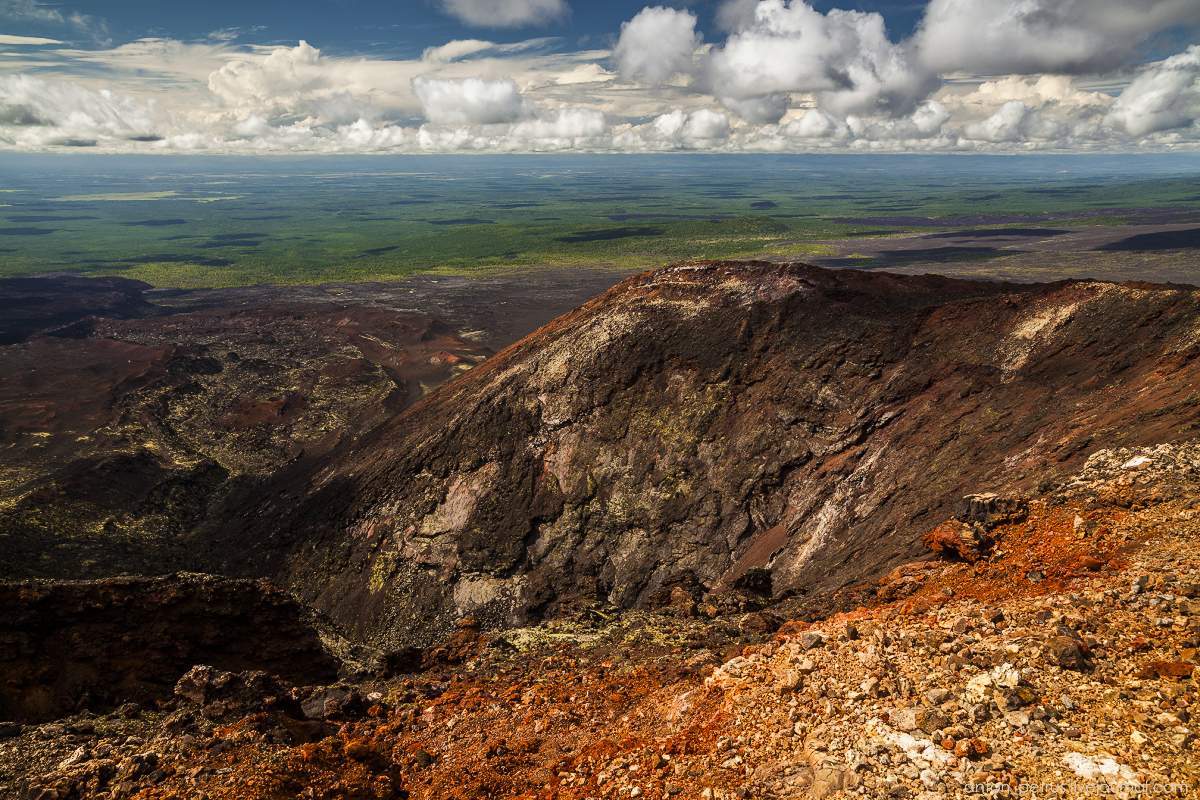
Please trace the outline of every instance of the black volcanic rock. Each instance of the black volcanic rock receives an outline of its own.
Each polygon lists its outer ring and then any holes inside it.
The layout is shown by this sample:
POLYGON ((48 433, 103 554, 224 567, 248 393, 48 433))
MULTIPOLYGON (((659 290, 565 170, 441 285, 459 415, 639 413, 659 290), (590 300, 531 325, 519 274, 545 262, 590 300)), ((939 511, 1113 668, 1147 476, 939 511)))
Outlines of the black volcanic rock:
MULTIPOLYGON (((151 286, 139 281, 116 277, 94 278, 61 275, 49 277, 25 277, 0 279, 0 346, 20 342, 39 332, 49 332, 65 328, 94 315, 120 319, 139 318, 162 313, 161 309, 146 300, 142 295, 151 286)), ((67 335, 76 335, 68 330, 67 335)))
POLYGON ((176 681, 193 665, 201 662, 228 671, 265 670, 295 683, 321 683, 336 678, 340 662, 327 651, 318 631, 318 620, 295 600, 265 582, 184 574, 155 578, 117 578, 100 581, 0 583, 0 675, 0 720, 37 721, 51 719, 81 708, 104 711, 128 702, 144 703, 170 698, 176 681))

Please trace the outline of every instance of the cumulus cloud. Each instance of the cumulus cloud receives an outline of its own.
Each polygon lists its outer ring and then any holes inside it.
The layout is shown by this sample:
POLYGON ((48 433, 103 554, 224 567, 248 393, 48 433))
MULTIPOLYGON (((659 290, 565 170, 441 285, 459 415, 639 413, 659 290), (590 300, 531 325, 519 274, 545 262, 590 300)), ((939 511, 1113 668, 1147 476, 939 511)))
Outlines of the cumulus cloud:
POLYGON ((228 105, 260 108, 267 106, 297 107, 311 94, 330 88, 329 76, 321 63, 321 53, 302 39, 295 48, 276 48, 264 60, 232 60, 209 76, 208 85, 210 91, 228 105))
POLYGON ((996 143, 1003 142, 1014 142, 1024 138, 1026 127, 1033 113, 1030 108, 1020 101, 1014 100, 1005 103, 993 114, 986 119, 966 126, 964 133, 968 138, 996 143))
POLYGON ((275 47, 266 54, 252 53, 233 58, 209 74, 206 81, 209 92, 226 109, 238 115, 253 114, 267 118, 272 124, 289 124, 305 118, 315 124, 349 124, 361 118, 392 117, 415 113, 419 107, 408 83, 427 66, 420 62, 394 62, 363 59, 329 59, 319 50, 303 40, 294 47, 275 47))
POLYGON ((593 109, 577 108, 564 108, 542 113, 532 119, 522 121, 513 126, 508 133, 509 138, 529 149, 573 149, 579 147, 594 147, 602 144, 601 139, 609 131, 604 113, 593 109))
POLYGON ((1132 136, 1140 136, 1192 125, 1200 118, 1200 46, 1194 45, 1184 52, 1149 66, 1134 79, 1118 98, 1108 116, 1108 123, 1132 136))
POLYGON ((1033 108, 1018 100, 1012 100, 1005 103, 990 116, 983 120, 965 125, 962 132, 966 139, 997 144, 1022 144, 1035 147, 1040 143, 1063 145, 1077 132, 1070 122, 1038 109, 1033 108))
POLYGON ((741 118, 752 123, 775 123, 782 119, 788 112, 791 101, 790 95, 783 93, 775 93, 766 95, 741 98, 727 95, 719 97, 720 103, 725 107, 741 118))
POLYGON ((815 93, 819 106, 836 114, 867 113, 907 114, 937 86, 937 77, 921 68, 906 45, 891 42, 881 14, 837 10, 824 15, 801 0, 761 0, 754 9, 754 21, 746 23, 710 55, 709 74, 714 93, 728 108, 742 114, 748 108, 753 121, 773 121, 770 117, 787 108, 781 98, 790 93, 815 93))
POLYGON ((620 37, 613 53, 620 74, 627 79, 655 85, 664 83, 674 75, 691 72, 693 65, 693 56, 702 39, 695 29, 697 18, 692 13, 659 6, 645 8, 632 19, 622 24, 620 37))
POLYGON ((652 152, 670 150, 705 150, 724 149, 731 139, 733 128, 727 114, 706 107, 689 110, 678 109, 659 115, 647 123, 619 125, 611 132, 609 147, 616 150, 640 152, 652 152))
POLYGON ((799 117, 788 122, 783 129, 783 133, 786 137, 804 140, 825 139, 845 139, 849 134, 849 128, 845 123, 818 109, 807 109, 799 117))
POLYGON ((351 122, 373 112, 371 104, 358 97, 337 76, 336 72, 308 42, 302 41, 295 47, 277 47, 264 59, 230 61, 209 76, 209 90, 227 107, 268 117, 273 122, 293 121, 297 118, 311 118, 319 122, 351 122))
POLYGON ((485 27, 517 27, 548 23, 565 17, 569 12, 569 7, 564 0, 441 0, 441 5, 446 12, 470 25, 485 27))
POLYGON ((652 123, 654 134, 653 140, 659 143, 675 147, 694 147, 705 144, 711 144, 727 139, 730 134, 730 123, 726 115, 709 109, 699 109, 692 112, 675 111, 658 117, 652 123))
POLYGON ((1036 78, 1014 75, 981 83, 974 92, 964 97, 964 102, 992 106, 1014 100, 1018 100, 1032 107, 1051 105, 1076 108, 1106 108, 1112 101, 1111 97, 1101 92, 1083 90, 1077 87, 1072 77, 1064 75, 1042 75, 1036 78))
POLYGON ((1193 0, 967 0, 931 0, 916 38, 922 62, 940 72, 964 71, 987 74, 1054 72, 1079 73, 1114 67, 1128 60, 1135 49, 1152 35, 1167 28, 1200 22, 1200 4, 1193 0))
POLYGON ((436 124, 453 125, 491 124, 516 121, 522 114, 524 103, 517 85, 511 79, 487 80, 478 78, 446 79, 420 77, 413 80, 413 87, 428 120, 436 124))

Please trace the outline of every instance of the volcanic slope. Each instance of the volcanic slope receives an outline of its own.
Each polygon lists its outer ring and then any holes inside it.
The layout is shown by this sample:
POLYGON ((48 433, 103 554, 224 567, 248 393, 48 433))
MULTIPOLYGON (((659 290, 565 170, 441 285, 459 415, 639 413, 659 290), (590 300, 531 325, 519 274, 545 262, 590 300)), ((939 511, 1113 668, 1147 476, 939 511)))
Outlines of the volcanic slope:
POLYGON ((1173 442, 1195 437, 1200 426, 1200 294, 1194 288, 1085 282, 1009 285, 762 263, 707 263, 677 266, 631 278, 440 389, 311 470, 279 477, 267 492, 233 500, 234 512, 203 534, 214 571, 273 571, 357 639, 387 648, 431 644, 466 616, 495 628, 598 602, 622 608, 663 604, 676 586, 694 594, 747 584, 815 614, 830 596, 921 554, 920 536, 951 515, 955 502, 970 491, 1035 494, 1078 468, 1097 449, 1173 442))

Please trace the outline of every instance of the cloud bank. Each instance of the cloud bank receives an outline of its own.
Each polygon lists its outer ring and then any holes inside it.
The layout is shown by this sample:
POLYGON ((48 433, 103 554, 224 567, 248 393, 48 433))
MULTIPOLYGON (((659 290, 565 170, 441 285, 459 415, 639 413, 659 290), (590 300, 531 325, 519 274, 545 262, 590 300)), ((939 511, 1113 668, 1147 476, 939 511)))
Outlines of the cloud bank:
POLYGON ((1192 0, 1012 0, 931 0, 916 40, 923 62, 936 71, 963 71, 990 74, 1055 72, 1073 74, 1095 72, 1120 66, 1136 53, 1136 48, 1156 33, 1172 27, 1200 22, 1200 4, 1192 0))
MULTIPOLYGON (((720 7, 717 40, 705 42, 691 11, 649 5, 613 32, 612 49, 569 50, 561 40, 543 38, 503 42, 472 38, 446 42, 409 59, 330 56, 309 42, 267 47, 244 42, 249 33, 190 42, 146 38, 110 47, 74 48, 55 39, 7 35, 0 38, 6 73, 0 75, 0 148, 12 150, 88 149, 111 152, 377 152, 710 151, 994 152, 1200 149, 1200 44, 1151 57, 1163 31, 1174 37, 1200 21, 1200 5, 1189 0, 932 0, 913 37, 893 39, 879 14, 839 9, 821 12, 801 0, 731 0, 720 7)), ((569 10, 563 0, 446 0, 446 8, 466 20, 484 20, 493 27, 553 21, 569 10)), ((60 13, 26 0, 7 0, 11 13, 60 13)))

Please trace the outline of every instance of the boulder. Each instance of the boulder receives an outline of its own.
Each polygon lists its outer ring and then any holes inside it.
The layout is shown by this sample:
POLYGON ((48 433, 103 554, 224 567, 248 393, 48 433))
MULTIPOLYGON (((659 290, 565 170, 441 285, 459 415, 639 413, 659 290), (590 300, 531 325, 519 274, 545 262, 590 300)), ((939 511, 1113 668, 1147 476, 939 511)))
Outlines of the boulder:
POLYGON ((825 643, 825 639, 824 635, 816 631, 809 631, 802 634, 799 638, 800 647, 804 650, 810 650, 822 647, 825 643))
POLYGON ((219 670, 207 665, 198 665, 189 670, 175 683, 174 694, 178 699, 202 707, 202 713, 209 718, 215 718, 250 713, 274 704, 286 696, 286 692, 274 677, 262 671, 230 672, 219 670))
POLYGON ((924 536, 923 544, 932 551, 948 558, 974 563, 984 557, 993 542, 977 528, 957 520, 950 520, 938 526, 924 536))
POLYGON ((346 686, 331 686, 317 689, 301 702, 301 710, 306 719, 333 719, 350 716, 362 710, 364 705, 362 697, 356 689, 346 686))

